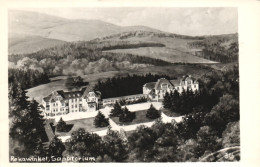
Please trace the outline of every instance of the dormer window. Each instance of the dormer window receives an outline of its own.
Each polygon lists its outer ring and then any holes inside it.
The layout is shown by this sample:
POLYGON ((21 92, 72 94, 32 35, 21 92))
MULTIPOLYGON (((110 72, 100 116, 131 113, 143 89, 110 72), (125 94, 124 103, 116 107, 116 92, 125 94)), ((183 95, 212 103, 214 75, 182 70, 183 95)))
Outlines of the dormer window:
POLYGON ((163 89, 167 89, 168 85, 169 84, 161 84, 161 88, 163 89))

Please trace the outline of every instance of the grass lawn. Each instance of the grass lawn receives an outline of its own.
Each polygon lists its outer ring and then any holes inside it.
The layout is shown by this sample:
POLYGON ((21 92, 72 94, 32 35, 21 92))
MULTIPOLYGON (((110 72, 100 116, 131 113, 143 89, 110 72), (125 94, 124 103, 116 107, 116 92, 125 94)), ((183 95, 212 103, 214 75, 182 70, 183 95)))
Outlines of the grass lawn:
POLYGON ((168 109, 162 108, 161 110, 166 116, 173 117, 177 117, 181 116, 179 113, 173 112, 168 109))
POLYGON ((72 129, 68 132, 55 132, 56 135, 62 136, 71 135, 72 132, 78 130, 80 128, 84 128, 86 132, 87 131, 90 132, 102 130, 107 129, 107 127, 100 128, 96 128, 94 124, 93 123, 95 118, 94 117, 92 118, 79 119, 77 120, 65 121, 67 125, 68 124, 73 124, 73 125, 72 129))
POLYGON ((122 125, 130 125, 142 123, 155 121, 153 120, 155 119, 150 119, 146 117, 146 111, 148 110, 142 110, 134 112, 136 113, 136 118, 131 122, 121 122, 119 121, 119 117, 112 117, 111 119, 117 124, 121 126, 122 125))

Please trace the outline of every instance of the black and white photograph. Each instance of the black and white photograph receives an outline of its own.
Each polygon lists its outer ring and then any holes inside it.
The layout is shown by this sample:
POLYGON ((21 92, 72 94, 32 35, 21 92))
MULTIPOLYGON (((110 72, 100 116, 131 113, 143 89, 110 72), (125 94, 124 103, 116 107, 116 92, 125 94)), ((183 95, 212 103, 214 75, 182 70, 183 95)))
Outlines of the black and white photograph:
POLYGON ((9 163, 95 163, 112 162, 117 163, 164 162, 178 163, 189 162, 240 162, 241 158, 240 113, 240 65, 238 19, 238 7, 121 7, 93 7, 11 8, 7 9, 8 35, 8 150, 9 163))
POLYGON ((207 162, 240 161, 239 97, 238 28, 238 16, 236 8, 208 8, 73 8, 8 10, 8 57, 9 119, 10 123, 9 146, 10 162, 145 162, 207 162))

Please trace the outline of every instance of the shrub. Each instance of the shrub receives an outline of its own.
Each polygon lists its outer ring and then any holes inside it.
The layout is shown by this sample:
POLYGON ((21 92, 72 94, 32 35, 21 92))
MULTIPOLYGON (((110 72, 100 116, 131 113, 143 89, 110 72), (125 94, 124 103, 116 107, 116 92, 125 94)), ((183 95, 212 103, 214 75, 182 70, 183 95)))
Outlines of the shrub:
POLYGON ((120 122, 132 122, 136 117, 135 112, 130 112, 126 107, 122 110, 122 114, 120 114, 119 119, 120 122))
POLYGON ((56 131, 63 132, 67 132, 67 128, 68 130, 66 122, 61 118, 60 119, 56 126, 56 131))
POLYGON ((94 120, 94 123, 95 127, 107 127, 109 125, 109 121, 107 117, 106 119, 105 116, 99 111, 97 115, 94 120))
POLYGON ((119 103, 117 102, 116 102, 113 107, 115 107, 111 110, 110 117, 116 117, 121 116, 119 115, 123 112, 119 103))
POLYGON ((155 109, 157 108, 153 108, 155 107, 151 104, 149 109, 147 110, 146 117, 151 119, 155 119, 161 117, 161 113, 157 110, 155 109))

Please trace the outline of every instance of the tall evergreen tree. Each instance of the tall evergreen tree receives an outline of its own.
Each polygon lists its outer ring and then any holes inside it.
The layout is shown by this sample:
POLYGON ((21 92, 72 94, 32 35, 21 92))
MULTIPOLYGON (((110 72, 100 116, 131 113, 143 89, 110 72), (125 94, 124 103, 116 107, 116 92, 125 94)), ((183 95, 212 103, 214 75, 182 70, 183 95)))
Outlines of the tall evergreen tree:
POLYGON ((171 101, 170 94, 167 92, 166 92, 163 100, 163 104, 164 108, 165 108, 169 109, 171 106, 171 101))
POLYGON ((105 116, 99 111, 94 120, 94 123, 95 127, 107 127, 109 125, 109 121, 107 117, 106 119, 105 116))
POLYGON ((66 122, 61 118, 63 117, 61 117, 56 126, 56 131, 61 132, 66 132, 67 130, 67 126, 66 122))
POLYGON ((122 114, 120 114, 119 119, 120 122, 132 122, 136 117, 135 112, 131 112, 126 108, 128 107, 125 107, 122 112, 122 114))
POLYGON ((10 154, 15 155, 23 153, 23 156, 31 156, 42 155, 44 154, 43 147, 43 141, 45 133, 44 124, 44 120, 40 110, 39 104, 34 100, 30 102, 27 101, 27 97, 25 95, 25 91, 21 88, 19 84, 17 84, 17 88, 10 84, 9 91, 9 97, 11 97, 9 102, 10 104, 9 112, 10 118, 10 131, 9 133, 12 143, 10 143, 10 154), (18 145, 24 146, 20 148, 15 147, 18 145))
POLYGON ((161 115, 161 113, 157 110, 156 109, 152 104, 151 104, 149 109, 147 110, 146 117, 151 119, 155 119, 160 117, 161 115))
POLYGON ((110 117, 117 117, 121 115, 122 113, 123 112, 121 107, 119 103, 116 101, 115 105, 114 103, 114 108, 111 110, 110 117))

